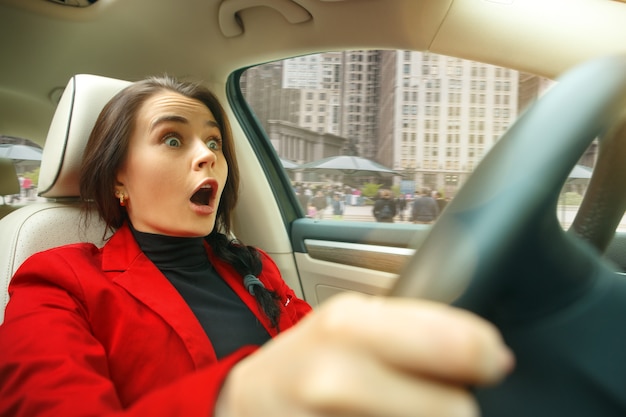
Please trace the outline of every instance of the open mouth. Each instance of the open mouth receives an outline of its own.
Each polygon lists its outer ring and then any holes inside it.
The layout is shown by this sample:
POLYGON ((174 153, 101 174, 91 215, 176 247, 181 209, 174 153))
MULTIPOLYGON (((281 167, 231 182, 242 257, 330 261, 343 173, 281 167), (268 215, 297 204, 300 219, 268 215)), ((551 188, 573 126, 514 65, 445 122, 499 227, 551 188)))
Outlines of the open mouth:
POLYGON ((193 204, 206 206, 210 205, 211 198, 213 194, 213 188, 209 185, 205 185, 200 188, 191 196, 190 200, 193 204))

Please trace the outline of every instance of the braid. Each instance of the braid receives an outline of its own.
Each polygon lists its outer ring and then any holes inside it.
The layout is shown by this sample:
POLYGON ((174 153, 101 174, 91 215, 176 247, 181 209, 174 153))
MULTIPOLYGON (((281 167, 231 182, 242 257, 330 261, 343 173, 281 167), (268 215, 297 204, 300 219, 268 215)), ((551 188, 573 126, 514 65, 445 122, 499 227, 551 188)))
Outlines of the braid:
MULTIPOLYGON (((236 239, 229 240, 227 236, 214 230, 213 232, 206 237, 207 243, 211 246, 216 256, 220 259, 232 265, 242 278, 248 275, 258 276, 262 270, 262 261, 259 253, 254 247, 244 245, 236 239)), ((252 292, 256 300, 258 305, 269 319, 272 327, 279 330, 278 326, 280 317, 279 296, 273 291, 271 291, 261 285, 256 285, 252 292)))

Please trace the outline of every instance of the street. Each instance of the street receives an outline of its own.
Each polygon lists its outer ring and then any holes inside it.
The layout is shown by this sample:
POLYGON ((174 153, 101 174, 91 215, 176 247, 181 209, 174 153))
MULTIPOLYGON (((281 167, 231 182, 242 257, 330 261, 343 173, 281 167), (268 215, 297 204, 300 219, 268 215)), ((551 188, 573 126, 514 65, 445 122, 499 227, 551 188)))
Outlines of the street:
MULTIPOLYGON (((351 221, 374 222, 375 220, 372 214, 372 205, 357 206, 347 205, 345 207, 343 218, 344 221, 351 221)), ((577 212, 577 207, 573 207, 559 206, 557 210, 557 217, 564 228, 565 229, 569 228, 574 219, 577 212)), ((395 221, 397 223, 412 223, 408 220, 410 216, 410 209, 406 208, 405 213, 404 220, 400 220, 400 216, 396 216, 395 221)), ((333 220, 332 209, 330 206, 325 209, 324 216, 324 220, 333 220)), ((618 226, 617 231, 626 232, 626 217, 624 217, 618 226)))

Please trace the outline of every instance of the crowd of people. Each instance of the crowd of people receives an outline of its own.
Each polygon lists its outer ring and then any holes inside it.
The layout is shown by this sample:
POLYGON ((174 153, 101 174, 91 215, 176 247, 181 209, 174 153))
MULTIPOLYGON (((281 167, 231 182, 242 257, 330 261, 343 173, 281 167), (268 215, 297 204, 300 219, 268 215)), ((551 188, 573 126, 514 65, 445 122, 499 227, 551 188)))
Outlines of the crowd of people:
POLYGON ((332 215, 334 219, 342 219, 344 214, 346 205, 362 205, 361 191, 347 186, 323 187, 314 188, 301 185, 297 185, 294 190, 302 208, 309 218, 323 219, 327 209, 332 207, 332 215))
POLYGON ((448 202, 438 191, 430 191, 425 188, 413 195, 401 195, 395 198, 391 191, 387 189, 380 190, 373 207, 372 213, 376 221, 392 223, 397 218, 401 221, 408 221, 413 223, 428 224, 433 223, 444 209, 448 202))
MULTIPOLYGON (((443 197, 439 191, 434 191, 424 188, 412 194, 403 194, 395 195, 390 189, 381 188, 373 198, 372 215, 375 221, 380 222, 392 223, 396 221, 429 224, 435 221, 448 203, 449 199, 443 197)), ((297 184, 294 189, 297 197, 307 217, 317 219, 324 219, 326 214, 332 213, 332 219, 342 219, 345 212, 345 206, 363 206, 367 204, 361 190, 347 186, 308 187, 302 184, 297 184)))

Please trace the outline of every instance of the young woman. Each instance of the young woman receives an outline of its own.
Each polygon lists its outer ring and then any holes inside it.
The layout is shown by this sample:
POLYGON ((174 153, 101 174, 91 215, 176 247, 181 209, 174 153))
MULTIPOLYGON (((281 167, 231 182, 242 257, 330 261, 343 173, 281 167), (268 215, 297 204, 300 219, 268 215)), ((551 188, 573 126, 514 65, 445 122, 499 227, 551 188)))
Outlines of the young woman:
POLYGON ((26 261, 14 276, 4 322, 0 329, 0 416, 211 416, 222 417, 275 416, 471 416, 477 410, 465 386, 498 381, 512 368, 512 357, 491 325, 468 313, 433 303, 352 295, 339 296, 313 312, 283 281, 275 264, 265 253, 230 238, 231 213, 237 201, 239 175, 228 121, 217 99, 203 87, 166 78, 153 78, 131 85, 112 99, 99 116, 85 151, 80 190, 88 209, 94 208, 113 234, 102 249, 86 243, 69 245, 36 254, 26 261))

